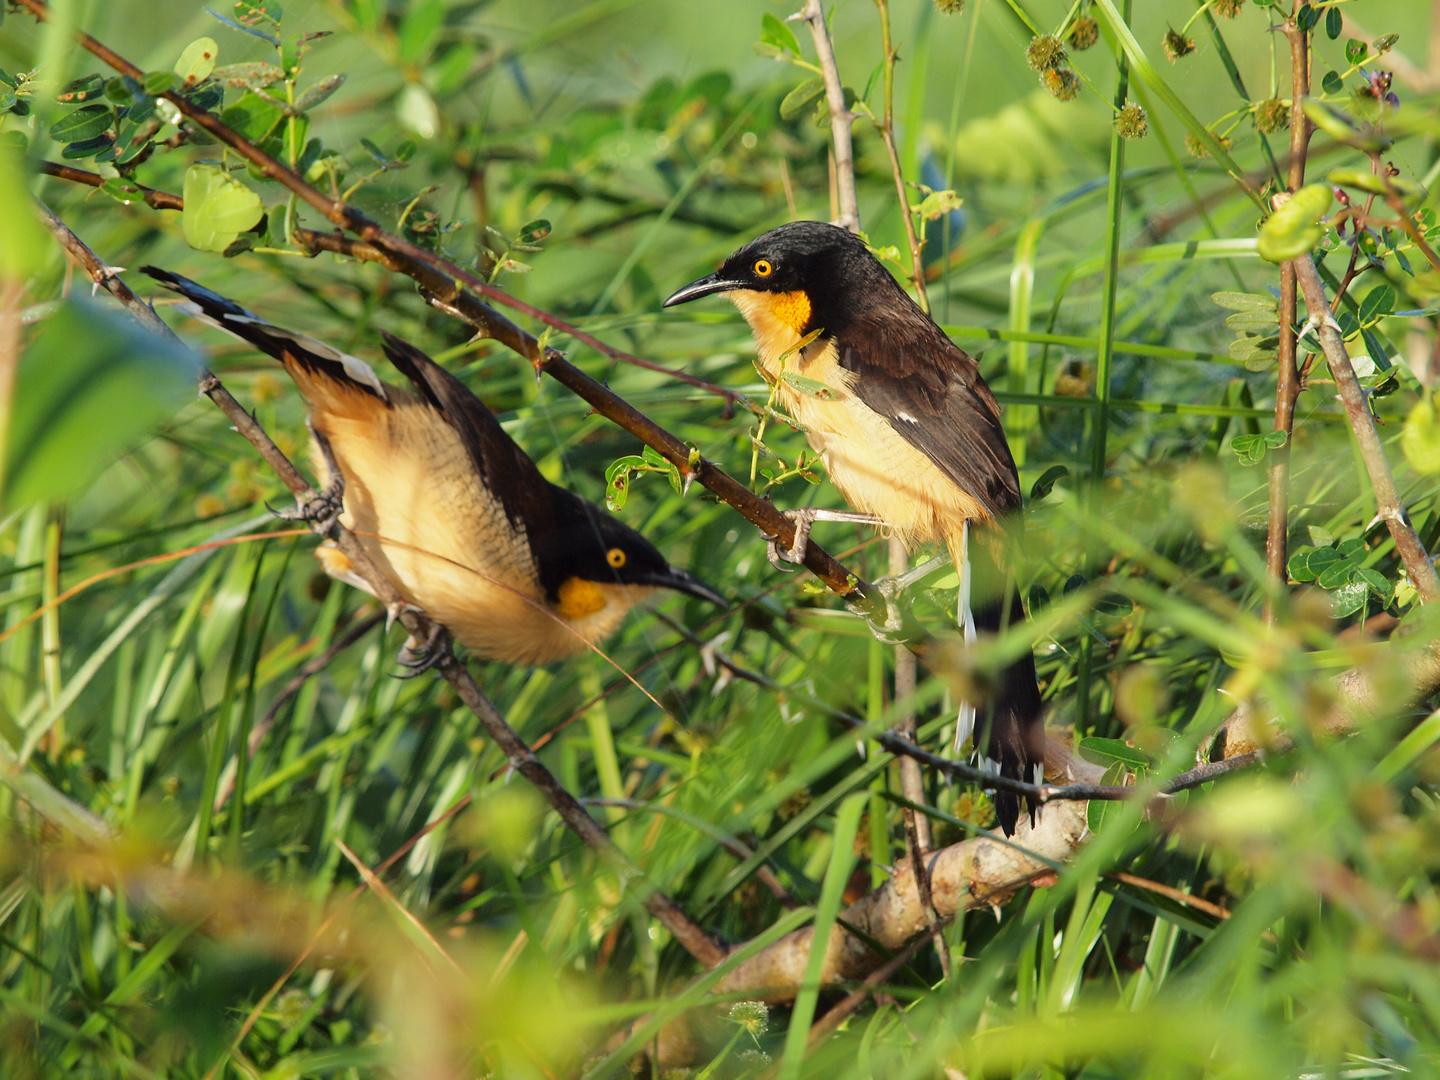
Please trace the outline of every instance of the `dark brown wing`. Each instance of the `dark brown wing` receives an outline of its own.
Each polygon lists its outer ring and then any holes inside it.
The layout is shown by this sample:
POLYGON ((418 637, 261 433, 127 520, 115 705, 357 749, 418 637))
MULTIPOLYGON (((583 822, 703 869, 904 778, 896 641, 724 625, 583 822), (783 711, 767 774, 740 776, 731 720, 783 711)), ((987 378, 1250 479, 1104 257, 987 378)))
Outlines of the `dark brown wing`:
POLYGON ((411 382, 420 396, 439 412, 458 435, 486 488, 499 499, 508 518, 515 527, 525 529, 532 543, 555 527, 555 490, 521 448, 503 430, 494 414, 461 382, 410 343, 382 331, 385 353, 395 367, 411 382))
POLYGON ((846 329, 839 350, 840 365, 858 376, 853 391, 866 406, 883 417, 899 434, 933 461, 952 482, 981 502, 993 517, 1000 518, 1022 505, 1017 471, 1001 425, 999 407, 971 357, 956 346, 918 309, 914 311, 859 318, 846 329))

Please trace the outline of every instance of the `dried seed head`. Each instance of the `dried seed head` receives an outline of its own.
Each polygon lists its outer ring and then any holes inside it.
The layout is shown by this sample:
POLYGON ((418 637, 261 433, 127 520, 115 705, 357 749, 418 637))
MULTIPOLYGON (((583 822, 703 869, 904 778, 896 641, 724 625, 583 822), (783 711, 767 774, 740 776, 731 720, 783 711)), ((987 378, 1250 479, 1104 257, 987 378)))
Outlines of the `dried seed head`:
POLYGON ((963 11, 965 0, 934 0, 936 9, 942 14, 949 15, 958 14, 963 11))
POLYGON ((1180 58, 1191 53, 1196 49, 1194 40, 1169 28, 1163 40, 1163 48, 1170 62, 1175 63, 1180 58))
POLYGON ((1071 46, 1078 51, 1088 50, 1098 42, 1098 23, 1095 18, 1086 15, 1077 17, 1072 24, 1069 35, 1069 41, 1071 46))
POLYGON ((1027 49, 1027 61, 1032 69, 1038 72, 1046 72, 1060 67, 1068 58, 1061 40, 1054 35, 1044 34, 1033 37, 1027 49))
POLYGON ((1069 68, 1057 68, 1043 72, 1041 80, 1046 89, 1057 99, 1063 101, 1072 101, 1080 94, 1081 82, 1077 74, 1069 68))
POLYGON ((1270 134, 1288 127, 1290 123, 1290 105, 1281 99, 1268 99, 1257 103, 1253 118, 1254 127, 1262 134, 1270 134))
POLYGON ((1114 121, 1116 129, 1121 138, 1128 140, 1137 140, 1146 137, 1149 132, 1148 116, 1142 106, 1134 102, 1127 102, 1116 115, 1114 121))
POLYGON ((1211 11, 1224 19, 1234 19, 1244 7, 1244 0, 1211 0, 1211 11))

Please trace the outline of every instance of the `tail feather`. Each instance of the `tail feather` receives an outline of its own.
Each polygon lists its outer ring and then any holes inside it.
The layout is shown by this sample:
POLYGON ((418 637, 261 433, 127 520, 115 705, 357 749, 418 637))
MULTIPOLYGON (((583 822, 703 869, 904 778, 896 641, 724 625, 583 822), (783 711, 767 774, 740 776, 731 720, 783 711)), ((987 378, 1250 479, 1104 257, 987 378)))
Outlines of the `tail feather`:
MULTIPOLYGON (((983 702, 964 703, 957 731, 957 745, 969 711, 977 751, 993 771, 1006 778, 1039 784, 1043 779, 1044 744, 1042 707, 1033 655, 1029 650, 998 673, 983 702)), ((1003 570, 1009 538, 1003 529, 991 527, 976 538, 981 541, 958 553, 963 561, 961 572, 961 622, 966 642, 975 640, 978 634, 1000 634, 1025 617, 1019 595, 1003 570)), ((1013 835, 1020 816, 1022 796, 997 789, 991 793, 999 823, 1007 836, 1013 835)), ((1035 801, 1027 798, 1032 826, 1039 808, 1035 801)))
POLYGON ((292 367, 366 393, 387 404, 391 401, 386 386, 371 367, 363 361, 315 338, 268 323, 233 301, 209 290, 186 277, 152 266, 142 266, 141 271, 186 299, 180 307, 188 314, 247 343, 292 367))

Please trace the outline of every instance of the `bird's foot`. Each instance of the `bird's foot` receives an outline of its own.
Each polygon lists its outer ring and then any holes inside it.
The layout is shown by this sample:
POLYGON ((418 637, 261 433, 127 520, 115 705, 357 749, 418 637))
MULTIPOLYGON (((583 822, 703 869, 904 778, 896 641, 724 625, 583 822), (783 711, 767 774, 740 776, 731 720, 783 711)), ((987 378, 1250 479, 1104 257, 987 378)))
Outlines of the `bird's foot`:
POLYGON ((307 417, 306 424, 327 466, 329 480, 324 489, 304 499, 297 497, 297 506, 292 509, 271 510, 275 515, 283 520, 307 522, 316 533, 327 534, 334 528, 344 510, 345 480, 328 439, 315 427, 312 420, 307 417))
POLYGON ((424 642, 416 642, 413 637, 408 640, 397 658, 397 663, 408 670, 393 677, 410 680, 436 667, 450 652, 451 643, 449 634, 445 627, 437 622, 432 622, 430 631, 424 642))
POLYGON ((782 563, 803 564, 808 550, 809 535, 816 521, 845 522, 880 526, 886 523, 873 515, 843 511, 835 511, 811 507, 781 511, 795 525, 795 537, 788 549, 781 548, 778 536, 764 536, 767 542, 767 557, 775 569, 791 573, 782 563))

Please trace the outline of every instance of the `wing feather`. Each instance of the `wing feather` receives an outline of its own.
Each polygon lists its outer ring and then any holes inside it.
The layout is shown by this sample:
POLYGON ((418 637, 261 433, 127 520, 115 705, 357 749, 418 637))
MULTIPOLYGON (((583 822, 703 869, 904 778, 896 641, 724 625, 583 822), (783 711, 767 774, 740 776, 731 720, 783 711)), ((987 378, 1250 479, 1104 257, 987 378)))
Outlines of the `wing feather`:
POLYGON ((499 500, 513 527, 525 530, 533 547, 538 538, 555 529, 555 488, 540 473, 533 461, 504 431, 495 415, 459 380, 410 343, 382 331, 385 353, 395 367, 410 381, 418 393, 455 431, 485 485, 499 500))
POLYGON ((856 375, 853 391, 868 408, 885 418, 893 429, 931 460, 954 483, 982 504, 993 518, 1002 518, 1021 505, 1018 475, 1000 420, 1000 411, 973 358, 953 344, 927 316, 917 310, 899 319, 892 310, 885 319, 860 319, 847 328, 838 352, 840 365, 856 375))

